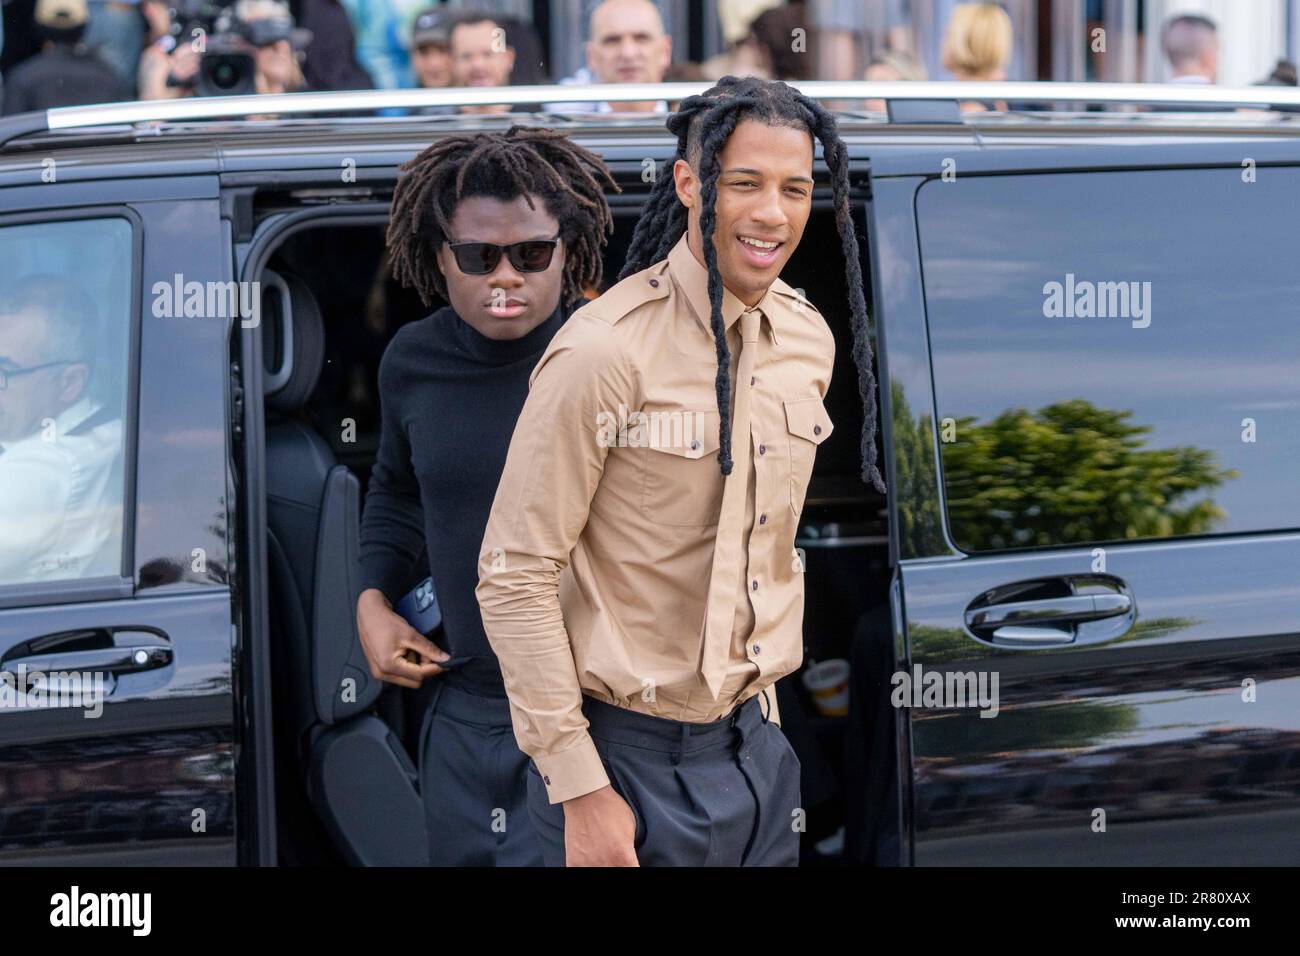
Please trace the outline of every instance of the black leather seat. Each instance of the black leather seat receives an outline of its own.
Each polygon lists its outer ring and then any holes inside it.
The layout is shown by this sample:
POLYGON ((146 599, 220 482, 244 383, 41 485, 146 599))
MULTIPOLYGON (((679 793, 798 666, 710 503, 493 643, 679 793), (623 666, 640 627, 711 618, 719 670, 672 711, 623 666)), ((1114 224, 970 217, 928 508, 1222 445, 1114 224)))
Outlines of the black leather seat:
POLYGON ((337 464, 329 445, 309 424, 302 410, 315 388, 324 362, 325 334, 319 308, 302 279, 266 271, 262 280, 267 426, 266 471, 272 614, 273 696, 276 701, 278 785, 282 798, 279 816, 302 833, 303 821, 293 821, 294 803, 306 803, 343 857, 355 865, 427 865, 427 838, 416 768, 396 733, 372 711, 384 685, 370 675, 355 625, 355 603, 359 588, 358 544, 360 507, 360 482, 345 466, 337 464))

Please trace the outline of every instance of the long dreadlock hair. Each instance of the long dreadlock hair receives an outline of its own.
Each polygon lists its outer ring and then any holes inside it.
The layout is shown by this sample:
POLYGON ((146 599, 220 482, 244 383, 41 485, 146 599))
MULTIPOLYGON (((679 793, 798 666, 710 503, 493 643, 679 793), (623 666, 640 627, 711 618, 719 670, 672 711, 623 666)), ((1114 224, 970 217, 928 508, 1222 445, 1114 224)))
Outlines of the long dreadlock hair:
POLYGON ((602 249, 614 224, 605 195, 605 187, 620 191, 602 160, 558 131, 513 125, 506 131, 451 135, 439 140, 400 167, 404 174, 395 187, 387 236, 394 278, 417 291, 427 307, 437 298, 448 300, 445 280, 434 254, 450 236, 450 222, 460 201, 480 195, 509 202, 522 195, 533 209, 533 196, 541 197, 548 212, 557 220, 566 255, 561 296, 564 304, 580 298, 584 289, 598 287, 602 277, 602 249))
MULTIPOLYGON (((876 463, 875 434, 877 422, 876 388, 857 240, 850 213, 847 148, 839 136, 834 115, 783 82, 726 76, 703 94, 688 96, 668 118, 667 127, 677 138, 677 149, 669 168, 680 158, 689 161, 699 178, 701 203, 700 226, 708 275, 708 289, 718 365, 715 387, 721 421, 719 460, 723 475, 731 472, 729 351, 722 312, 723 289, 714 243, 719 155, 737 124, 746 118, 771 126, 803 129, 821 143, 831 182, 835 218, 845 264, 853 338, 853 352, 864 416, 861 444, 862 480, 883 493, 887 489, 876 463)), ((688 213, 676 195, 673 175, 658 176, 645 211, 637 224, 620 280, 665 259, 687 229, 688 213)))

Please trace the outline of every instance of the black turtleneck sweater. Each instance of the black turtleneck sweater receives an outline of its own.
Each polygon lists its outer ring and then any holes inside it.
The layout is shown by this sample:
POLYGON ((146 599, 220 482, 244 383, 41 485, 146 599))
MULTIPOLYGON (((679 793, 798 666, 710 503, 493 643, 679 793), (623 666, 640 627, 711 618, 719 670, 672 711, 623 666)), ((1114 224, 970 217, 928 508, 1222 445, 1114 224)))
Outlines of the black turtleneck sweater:
POLYGON ((380 444, 365 500, 360 532, 362 589, 379 588, 394 606, 403 595, 423 546, 428 548, 429 566, 443 618, 442 646, 452 657, 453 670, 438 677, 479 695, 504 696, 505 690, 498 663, 484 632, 475 593, 478 561, 483 535, 516 422, 527 396, 529 376, 565 317, 562 307, 521 339, 491 340, 472 328, 449 306, 401 328, 385 350, 379 373, 382 419, 380 444))

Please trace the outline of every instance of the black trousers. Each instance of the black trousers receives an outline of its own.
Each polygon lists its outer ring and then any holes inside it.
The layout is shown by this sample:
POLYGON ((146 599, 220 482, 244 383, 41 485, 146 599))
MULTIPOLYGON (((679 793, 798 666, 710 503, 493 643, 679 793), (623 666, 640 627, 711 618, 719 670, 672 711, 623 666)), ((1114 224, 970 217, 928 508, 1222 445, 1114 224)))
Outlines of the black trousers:
POLYGON ((527 803, 528 757, 517 748, 506 697, 485 697, 462 690, 436 676, 437 685, 421 730, 419 774, 429 841, 430 866, 542 866, 541 848, 533 830, 527 803))
MULTIPOLYGON (((797 866, 800 836, 804 829, 800 797, 800 762, 779 727, 766 719, 768 691, 746 701, 725 717, 708 723, 689 723, 647 715, 584 697, 583 709, 591 735, 614 789, 628 802, 636 818, 635 852, 641 866, 797 866)), ((546 866, 564 865, 564 812, 561 804, 550 804, 536 766, 529 760, 528 802, 546 866)))

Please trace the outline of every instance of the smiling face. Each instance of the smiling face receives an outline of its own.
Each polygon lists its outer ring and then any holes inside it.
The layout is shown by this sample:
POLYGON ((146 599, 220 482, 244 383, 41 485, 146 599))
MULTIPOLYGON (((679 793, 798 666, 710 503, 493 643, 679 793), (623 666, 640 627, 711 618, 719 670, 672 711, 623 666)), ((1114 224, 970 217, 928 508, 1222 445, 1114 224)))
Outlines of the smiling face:
MULTIPOLYGON (((755 120, 741 120, 718 155, 719 172, 715 205, 716 217, 714 239, 718 269, 725 287, 749 307, 758 303, 798 246, 811 211, 813 150, 811 135, 805 130, 768 125, 755 120)), ((699 178, 686 160, 677 160, 673 170, 678 198, 688 209, 688 245, 698 261, 704 265, 699 178)))
MULTIPOLYGON (((486 275, 467 275, 460 270, 450 247, 445 241, 436 252, 438 264, 445 278, 450 303, 461 318, 486 337, 499 340, 519 338, 533 330, 553 313, 559 303, 563 282, 565 250, 563 241, 558 245, 546 271, 519 273, 504 254, 494 271, 486 275)), ((523 195, 509 201, 481 196, 462 199, 452 215, 450 241, 479 241, 503 245, 526 240, 555 238, 559 233, 559 225, 540 197, 532 196, 535 208, 530 208, 523 195)))

